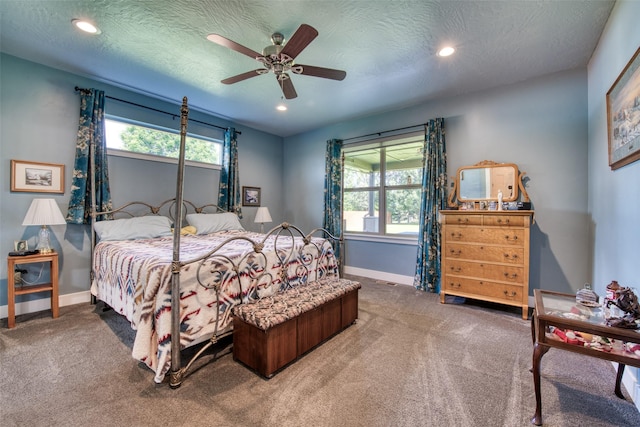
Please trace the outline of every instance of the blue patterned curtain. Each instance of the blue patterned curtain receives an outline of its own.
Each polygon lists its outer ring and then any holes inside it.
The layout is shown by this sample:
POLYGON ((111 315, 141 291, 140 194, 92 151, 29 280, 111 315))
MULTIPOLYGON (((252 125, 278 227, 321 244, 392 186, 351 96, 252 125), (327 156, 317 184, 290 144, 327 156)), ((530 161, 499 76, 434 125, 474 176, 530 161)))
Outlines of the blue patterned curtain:
MULTIPOLYGON (((342 140, 332 139, 327 142, 325 161, 324 205, 324 212, 323 227, 335 236, 341 236, 342 230, 341 216, 342 206, 342 177, 343 173, 342 160, 342 140)), ((339 247, 335 247, 335 254, 338 259, 340 258, 339 247)))
MULTIPOLYGON (((67 223, 80 224, 87 224, 91 223, 92 202, 91 197, 91 183, 90 169, 92 156, 94 161, 95 171, 95 199, 97 211, 107 211, 112 210, 112 204, 109 185, 108 170, 104 124, 104 108, 105 100, 104 91, 93 89, 88 89, 80 91, 81 106, 76 145, 76 155, 71 186, 69 206, 66 219, 67 223)), ((112 215, 104 215, 95 219, 112 219, 112 215)))
POLYGON ((224 138, 222 165, 220 173, 218 203, 220 208, 230 212, 236 212, 240 219, 242 217, 239 180, 237 137, 235 129, 231 127, 225 131, 224 138))
POLYGON ((423 152, 423 177, 421 197, 420 219, 416 273, 414 279, 414 285, 417 289, 432 292, 439 293, 441 272, 440 267, 440 225, 438 221, 438 211, 446 208, 447 199, 446 194, 446 151, 444 121, 442 117, 430 121, 425 127, 425 140, 423 152))

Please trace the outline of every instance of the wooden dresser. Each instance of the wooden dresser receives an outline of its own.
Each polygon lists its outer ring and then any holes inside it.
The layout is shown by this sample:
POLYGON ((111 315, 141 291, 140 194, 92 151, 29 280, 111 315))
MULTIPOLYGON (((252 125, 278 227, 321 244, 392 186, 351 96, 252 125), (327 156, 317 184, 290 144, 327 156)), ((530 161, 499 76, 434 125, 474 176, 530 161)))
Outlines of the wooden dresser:
POLYGON ((530 229, 534 211, 515 210, 486 211, 443 210, 441 214, 442 233, 441 264, 442 274, 440 298, 444 304, 447 295, 451 295, 521 307, 523 320, 528 318, 530 229))

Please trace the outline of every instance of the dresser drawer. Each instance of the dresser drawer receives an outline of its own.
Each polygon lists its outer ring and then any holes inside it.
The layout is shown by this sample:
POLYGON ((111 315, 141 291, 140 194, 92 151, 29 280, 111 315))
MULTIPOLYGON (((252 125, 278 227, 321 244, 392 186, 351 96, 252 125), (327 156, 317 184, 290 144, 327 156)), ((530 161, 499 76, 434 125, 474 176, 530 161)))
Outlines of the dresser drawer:
POLYGON ((446 243, 443 254, 447 258, 485 261, 507 263, 521 265, 525 263, 524 254, 524 248, 520 247, 498 246, 475 245, 460 243, 446 243))
POLYGON ((444 221, 446 224, 469 225, 482 225, 482 216, 476 215, 446 215, 444 221))
POLYGON ((509 227, 507 226, 518 227, 523 227, 524 225, 525 218, 521 216, 501 215, 486 215, 484 219, 483 225, 488 226, 502 226, 509 227))
POLYGON ((448 292, 461 293, 478 296, 482 299, 502 300, 508 302, 515 302, 520 303, 523 299, 523 287, 521 286, 497 283, 488 281, 474 279, 460 278, 452 276, 445 276, 443 283, 444 290, 448 292))
POLYGON ((458 260, 447 260, 446 265, 446 269, 442 274, 461 276, 467 276, 490 280, 503 281, 519 284, 524 284, 524 268, 522 267, 479 262, 473 262, 458 260))
POLYGON ((518 245, 523 246, 525 242, 525 229, 508 229, 480 227, 465 227, 447 226, 443 237, 445 242, 460 242, 487 243, 505 245, 518 245))

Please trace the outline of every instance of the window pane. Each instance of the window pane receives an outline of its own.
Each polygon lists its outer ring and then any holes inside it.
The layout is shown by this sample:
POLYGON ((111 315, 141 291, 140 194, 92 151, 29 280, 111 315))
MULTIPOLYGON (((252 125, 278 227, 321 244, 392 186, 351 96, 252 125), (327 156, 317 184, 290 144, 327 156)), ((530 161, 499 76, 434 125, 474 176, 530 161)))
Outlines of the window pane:
POLYGON ((345 188, 358 188, 375 187, 380 185, 380 149, 369 149, 345 154, 345 161, 344 184, 345 188))
POLYGON ((378 233, 378 223, 379 199, 377 191, 350 191, 344 193, 344 201, 343 217, 345 224, 345 231, 350 232, 355 232, 378 233))
POLYGON ((409 185, 421 185, 422 175, 422 143, 407 144, 389 147, 385 149, 385 182, 386 186, 409 185))
MULTIPOLYGON (((180 135, 176 133, 154 129, 113 120, 105 119, 105 129, 107 144, 107 148, 122 150, 138 153, 155 155, 177 159, 179 157, 180 135)), ((187 136, 186 140, 185 155, 186 160, 220 165, 222 144, 218 142, 196 137, 187 136)))
POLYGON ((420 208, 421 188, 414 189, 386 190, 386 228, 385 232, 389 234, 398 234, 417 235, 419 230, 419 220, 420 208))

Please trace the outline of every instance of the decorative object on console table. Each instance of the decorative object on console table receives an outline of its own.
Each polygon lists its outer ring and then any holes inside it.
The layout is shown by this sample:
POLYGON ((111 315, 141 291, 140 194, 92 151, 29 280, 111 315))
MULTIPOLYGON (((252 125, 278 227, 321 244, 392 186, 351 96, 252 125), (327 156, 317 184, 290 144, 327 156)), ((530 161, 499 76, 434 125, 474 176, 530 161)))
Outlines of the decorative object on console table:
POLYGON ((271 219, 270 213, 267 207, 259 207, 256 213, 255 219, 254 222, 259 223, 260 223, 261 228, 259 232, 264 233, 264 222, 268 223, 272 222, 272 217, 271 219))
POLYGON ((614 170, 640 159, 640 115, 633 112, 638 109, 640 100, 640 47, 634 54, 606 95, 608 135, 609 163, 610 168, 614 170))
POLYGON ((440 294, 441 302, 445 303, 446 296, 450 295, 521 307, 523 319, 528 319, 530 228, 533 211, 478 211, 444 210, 440 212, 442 219, 442 243, 441 258, 442 284, 440 294))
POLYGON ((36 225, 41 226, 38 236, 38 243, 36 248, 39 252, 44 254, 53 252, 50 241, 50 232, 48 228, 49 225, 64 225, 66 222, 57 204, 54 199, 34 199, 26 215, 22 224, 24 226, 29 226, 36 225))
POLYGON ((260 193, 261 191, 259 187, 250 187, 242 186, 242 206, 260 206, 260 193))
POLYGON ((64 164, 55 164, 36 162, 30 162, 18 160, 11 160, 11 192, 18 192, 57 193, 64 193, 64 164))

